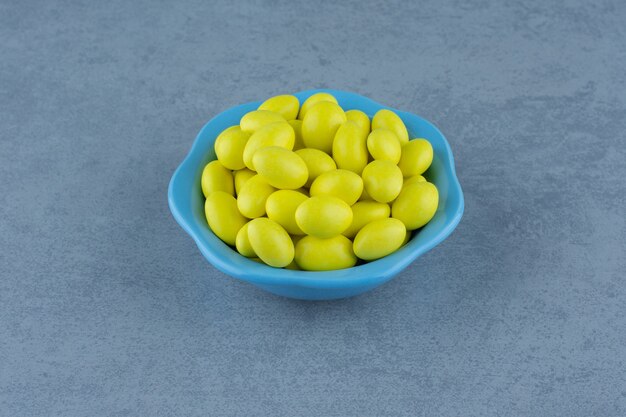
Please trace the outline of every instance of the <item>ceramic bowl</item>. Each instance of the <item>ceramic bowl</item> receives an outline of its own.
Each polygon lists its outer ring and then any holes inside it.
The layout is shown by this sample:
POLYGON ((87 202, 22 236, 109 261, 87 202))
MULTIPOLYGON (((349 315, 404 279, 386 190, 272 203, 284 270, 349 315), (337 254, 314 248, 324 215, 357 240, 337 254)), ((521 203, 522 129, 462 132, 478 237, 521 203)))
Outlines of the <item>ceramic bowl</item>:
POLYGON ((245 258, 214 235, 208 226, 204 212, 204 199, 200 185, 201 172, 208 162, 215 159, 214 142, 219 133, 227 127, 238 124, 244 114, 257 108, 261 102, 253 102, 237 106, 218 114, 201 129, 189 153, 174 173, 169 184, 168 197, 170 209, 177 222, 194 240, 204 257, 218 269, 230 276, 250 283, 271 293, 292 298, 311 300, 321 300, 336 299, 353 296, 370 290, 390 280, 420 256, 434 247, 450 235, 461 219, 464 208, 464 198, 455 170, 451 149, 443 134, 432 124, 419 116, 387 107, 355 93, 323 89, 306 91, 295 94, 301 103, 311 95, 320 92, 327 92, 334 95, 344 110, 360 109, 371 117, 379 110, 385 108, 392 110, 400 116, 409 131, 410 138, 421 137, 427 138, 433 146, 434 156, 432 164, 425 176, 437 186, 440 198, 439 207, 433 219, 423 228, 414 232, 412 238, 404 247, 384 258, 347 269, 321 272, 297 271, 270 267, 245 258))

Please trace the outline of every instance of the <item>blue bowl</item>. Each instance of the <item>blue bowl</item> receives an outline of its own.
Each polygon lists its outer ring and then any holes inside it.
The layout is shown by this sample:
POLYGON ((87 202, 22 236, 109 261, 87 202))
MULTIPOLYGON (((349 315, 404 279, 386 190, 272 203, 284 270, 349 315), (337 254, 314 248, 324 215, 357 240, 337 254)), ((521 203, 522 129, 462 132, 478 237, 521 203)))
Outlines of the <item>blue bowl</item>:
POLYGON ((204 197, 201 191, 200 182, 202 169, 208 162, 215 159, 214 142, 219 133, 227 127, 238 124, 244 114, 257 108, 261 102, 248 103, 227 110, 217 115, 204 126, 198 135, 189 153, 172 176, 168 192, 169 206, 174 217, 180 225, 195 241, 201 252, 211 264, 226 274, 247 282, 275 294, 292 298, 310 300, 326 300, 350 297, 370 290, 388 281, 404 269, 418 257, 434 247, 451 234, 461 219, 464 208, 463 194, 456 175, 451 149, 443 135, 434 125, 418 116, 386 107, 358 94, 332 90, 311 90, 295 94, 301 103, 311 95, 320 92, 327 92, 334 95, 344 110, 360 109, 371 117, 379 110, 385 108, 395 111, 405 123, 411 138, 420 137, 427 138, 433 146, 434 156, 432 164, 425 176, 437 186, 440 198, 439 207, 433 219, 421 230, 414 232, 412 239, 402 248, 390 255, 376 261, 341 270, 319 272, 299 271, 273 268, 245 258, 215 236, 208 226, 204 212, 204 197))

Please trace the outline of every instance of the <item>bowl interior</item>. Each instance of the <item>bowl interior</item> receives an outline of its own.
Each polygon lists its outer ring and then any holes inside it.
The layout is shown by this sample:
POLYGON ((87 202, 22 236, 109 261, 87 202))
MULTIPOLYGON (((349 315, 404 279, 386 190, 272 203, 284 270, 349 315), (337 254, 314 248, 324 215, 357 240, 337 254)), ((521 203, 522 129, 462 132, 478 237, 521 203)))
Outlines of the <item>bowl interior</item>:
POLYGON ((384 106, 357 94, 333 90, 312 90, 295 94, 301 103, 310 95, 323 91, 333 94, 345 110, 360 109, 371 117, 379 110, 385 108, 395 111, 402 119, 407 127, 411 138, 424 137, 432 143, 434 154, 433 163, 424 175, 438 187, 440 199, 439 207, 434 217, 425 227, 414 233, 410 241, 403 247, 387 257, 348 269, 320 272, 298 271, 273 268, 250 260, 240 255, 211 232, 204 216, 204 199, 200 186, 201 172, 206 163, 217 158, 212 146, 218 134, 227 127, 238 124, 241 117, 246 113, 257 108, 260 102, 247 103, 224 111, 208 122, 199 133, 188 155, 173 175, 168 192, 170 208, 176 220, 194 239, 204 256, 216 267, 225 273, 237 278, 259 284, 282 285, 296 285, 318 288, 337 288, 370 285, 388 280, 407 266, 418 257, 445 239, 454 229, 462 216, 464 205, 462 192, 456 176, 451 150, 443 135, 434 125, 418 116, 384 106))

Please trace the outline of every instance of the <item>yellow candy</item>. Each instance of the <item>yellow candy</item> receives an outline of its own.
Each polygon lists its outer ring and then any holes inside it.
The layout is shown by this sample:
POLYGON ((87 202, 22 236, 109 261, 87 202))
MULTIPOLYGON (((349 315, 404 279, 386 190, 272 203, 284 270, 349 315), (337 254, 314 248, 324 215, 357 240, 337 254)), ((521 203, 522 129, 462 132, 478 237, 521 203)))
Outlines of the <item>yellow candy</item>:
POLYGON ((236 194, 239 195, 242 188, 245 183, 251 178, 256 175, 256 173, 246 168, 242 169, 234 172, 234 182, 236 194))
POLYGON ((252 162, 258 174, 267 180, 271 186, 285 190, 294 190, 303 186, 309 177, 309 171, 303 160, 295 153, 289 150, 275 146, 268 146, 255 152, 252 162))
POLYGON ((249 259, 275 267, 296 270, 320 271, 347 268, 356 265, 358 258, 369 261, 387 256, 409 242, 412 230, 422 227, 435 215, 438 205, 438 189, 422 176, 433 161, 433 148, 426 139, 409 140, 408 131, 402 120, 395 112, 384 109, 377 112, 372 119, 360 109, 344 111, 331 94, 319 93, 311 96, 300 105, 299 99, 292 95, 278 95, 265 100, 257 109, 242 116, 239 125, 227 128, 217 136, 214 146, 217 159, 204 166, 201 178, 202 191, 206 198, 205 213, 209 226, 215 235, 249 259))
POLYGON ((386 160, 396 164, 399 162, 401 155, 401 146, 396 134, 389 130, 384 128, 379 128, 372 131, 367 138, 367 148, 371 156, 376 160, 386 160))
POLYGON ((297 224, 295 218, 295 212, 299 205, 308 199, 306 195, 294 190, 278 190, 273 193, 267 198, 266 205, 266 210, 268 218, 275 221, 279 224, 291 235, 300 235, 305 234, 297 224))
POLYGON ((299 107, 299 102, 298 98, 292 95, 280 95, 269 98, 265 101, 259 106, 258 110, 266 110, 274 112, 280 114, 284 119, 289 120, 295 119, 298 113, 299 107))
POLYGON ((306 182, 308 178, 308 170, 307 166, 300 156, 293 152, 284 148, 278 147, 265 147, 256 151, 253 158, 253 164, 257 172, 273 186, 282 189, 297 189, 303 186, 306 182))
POLYGON ((334 160, 327 154, 317 149, 306 148, 295 151, 296 154, 302 158, 307 166, 309 177, 305 185, 308 188, 317 177, 326 172, 335 170, 337 167, 334 160))
POLYGON ((353 217, 351 225, 342 234, 349 238, 354 238, 361 229, 367 224, 375 220, 388 218, 390 214, 390 208, 388 204, 374 201, 363 201, 355 203, 352 207, 353 217))
POLYGON ((404 179, 403 188, 404 188, 412 184, 420 182, 426 182, 426 179, 421 175, 415 175, 404 179))
POLYGON ((363 189, 363 181, 360 176, 351 171, 340 169, 329 171, 322 174, 315 179, 312 184, 309 191, 311 196, 330 195, 344 200, 348 205, 352 205, 358 200, 362 193, 363 189))
POLYGON ((305 148, 305 146, 302 137, 302 121, 297 119, 293 120, 289 120, 288 123, 290 124, 294 131, 295 135, 295 140, 293 148, 294 151, 305 148))
POLYGON ((379 202, 385 203, 393 201, 400 193, 402 189, 403 179, 401 170, 392 162, 384 160, 376 160, 369 163, 365 168, 362 175, 365 189, 371 198, 379 202))
POLYGON ((418 182, 404 188, 392 205, 392 217, 397 219, 403 222, 407 230, 414 230, 424 226, 432 219, 436 212, 438 205, 439 198, 437 189, 432 183, 426 182, 418 182))
POLYGON ((372 130, 380 128, 386 128, 394 132, 400 141, 401 146, 408 143, 409 139, 406 127, 399 116, 390 110, 385 109, 381 109, 373 117, 371 126, 372 130))
POLYGON ((265 179, 259 175, 255 175, 246 182, 239 193, 237 200, 237 206, 242 214, 250 219, 260 217, 264 215, 266 211, 265 207, 267 199, 276 189, 269 184, 266 179, 265 179))
POLYGON ((259 258, 269 265, 278 268, 284 267, 290 264, 294 258, 294 246, 288 233, 277 223, 267 218, 258 218, 248 222, 248 237, 252 248, 259 258))
POLYGON ((248 229, 249 221, 240 229, 236 236, 236 240, 235 245, 238 252, 243 256, 251 258, 257 256, 255 252, 250 243, 248 236, 248 229))
POLYGON ((212 193, 216 191, 223 191, 229 194, 234 195, 233 177, 231 172, 222 165, 219 161, 215 160, 208 163, 204 168, 201 177, 201 186, 204 196, 207 197, 212 193))
POLYGON ((250 170, 255 170, 252 159, 256 151, 262 148, 270 146, 275 146, 282 147, 289 150, 293 149, 295 138, 295 134, 293 128, 287 123, 283 121, 264 126, 251 135, 244 149, 243 156, 244 163, 250 170))
POLYGON ((363 112, 359 110, 349 110, 345 112, 347 120, 355 122, 360 128, 363 135, 366 136, 370 133, 370 120, 368 116, 363 112))
POLYGON ((305 115, 311 107, 320 102, 325 101, 331 102, 337 104, 338 103, 335 97, 328 93, 318 93, 311 96, 305 100, 301 107, 298 117, 298 119, 303 120, 305 115))
POLYGON ((367 134, 361 129, 357 123, 348 120, 346 123, 342 124, 336 132, 332 147, 332 156, 339 168, 348 170, 360 175, 362 171, 368 162, 368 152, 366 144, 367 138, 367 134))
POLYGON ((295 215, 297 225, 307 234, 322 238, 328 238, 340 234, 349 227, 352 221, 352 211, 349 205, 342 200, 336 197, 325 195, 312 197, 300 204, 297 209, 295 215))
POLYGON ((340 269, 349 268, 355 265, 357 260, 353 252, 352 243, 349 239, 342 235, 338 235, 327 239, 323 239, 312 236, 306 236, 297 243, 295 249, 295 261, 302 270, 317 271, 333 270, 340 269))
POLYGON ((245 132, 252 133, 264 126, 270 124, 282 121, 285 121, 285 118, 279 114, 271 111, 263 110, 255 110, 257 111, 252 111, 243 116, 240 122, 241 130, 245 132))
POLYGON ((404 176, 408 177, 422 174, 428 169, 432 162, 433 158, 433 149, 431 144, 425 139, 414 139, 402 147, 402 155, 398 164, 404 176))
POLYGON ((231 170, 238 170, 244 168, 245 166, 243 162, 243 151, 250 136, 250 134, 241 130, 239 126, 233 126, 223 131, 216 139, 214 146, 217 157, 223 166, 231 170))
POLYGON ((237 203, 235 199, 232 195, 222 191, 215 191, 208 196, 205 202, 205 215, 209 226, 215 235, 223 241, 230 245, 235 245, 237 235, 240 229, 246 224, 247 220, 242 216, 237 207, 237 203))
POLYGON ((307 147, 321 150, 329 154, 332 152, 332 145, 335 134, 340 125, 346 122, 346 117, 344 112, 338 104, 326 101, 323 101, 316 104, 308 110, 303 120, 302 129, 302 135, 304 143, 307 147))
POLYGON ((367 224, 359 231, 354 240, 353 250, 356 256, 364 260, 374 260, 386 256, 400 248, 406 236, 406 230, 404 225, 401 221, 394 218, 386 218, 375 220, 367 224))

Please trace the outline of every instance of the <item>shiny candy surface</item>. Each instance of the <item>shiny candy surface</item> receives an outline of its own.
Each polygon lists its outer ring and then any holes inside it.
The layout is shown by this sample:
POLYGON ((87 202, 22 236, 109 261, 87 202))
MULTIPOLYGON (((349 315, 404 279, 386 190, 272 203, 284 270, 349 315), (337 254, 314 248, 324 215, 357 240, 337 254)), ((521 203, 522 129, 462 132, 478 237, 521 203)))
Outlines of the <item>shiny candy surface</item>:
POLYGON ((394 132, 397 136, 401 145, 408 143, 409 139, 408 132, 403 122, 397 114, 392 111, 385 109, 381 109, 373 117, 371 125, 372 130, 379 128, 386 128, 394 132))
POLYGON ((266 199, 277 189, 270 185, 266 179, 258 175, 256 175, 249 179, 243 186, 240 193, 237 198, 237 205, 241 214, 251 219, 263 216, 267 212, 265 211, 266 199))
POLYGON ((201 186, 204 196, 207 197, 212 193, 216 191, 223 191, 234 196, 234 183, 232 173, 222 165, 219 161, 215 160, 210 162, 205 166, 201 175, 201 186))
POLYGON ((251 135, 244 149, 243 156, 244 163, 249 169, 254 170, 253 159, 254 153, 258 150, 265 147, 274 146, 282 147, 289 150, 292 150, 295 142, 295 133, 291 125, 283 121, 264 126, 251 135))
POLYGON ((276 112, 264 110, 258 110, 256 111, 252 111, 243 116, 240 121, 240 126, 241 130, 245 132, 252 133, 256 131, 263 126, 281 121, 285 121, 285 118, 276 112))
POLYGON ((332 152, 332 147, 335 134, 341 124, 346 123, 346 117, 342 108, 336 103, 326 101, 322 101, 311 107, 303 118, 302 129, 302 133, 303 141, 306 147, 318 149, 329 154, 332 152))
POLYGON ((236 193, 238 196, 245 182, 257 174, 253 171, 245 168, 244 169, 238 170, 233 172, 235 189, 236 193))
POLYGON ((404 176, 409 177, 422 174, 430 167, 433 159, 433 149, 431 143, 424 139, 414 139, 402 147, 402 155, 398 164, 404 176))
POLYGON ((305 195, 298 191, 290 190, 278 190, 273 193, 267 198, 266 205, 266 211, 268 218, 272 219, 282 226, 290 235, 303 235, 304 233, 301 228, 296 224, 295 213, 299 205, 309 198, 305 195))
POLYGON ((248 238, 252 248, 259 258, 265 263, 271 266, 279 268, 289 265, 294 260, 294 246, 288 233, 277 223, 267 218, 257 218, 250 221, 248 225, 248 238))
POLYGON ((361 259, 369 261, 381 258, 390 254, 402 246, 406 235, 406 229, 402 221, 394 218, 383 218, 371 222, 365 225, 358 233, 354 239, 353 247, 355 255, 361 259))
POLYGON ((427 140, 418 138, 408 143, 408 131, 396 113, 384 109, 377 112, 371 122, 369 116, 361 110, 344 111, 332 94, 320 93, 307 98, 301 106, 298 98, 289 94, 269 98, 240 119, 240 124, 226 128, 216 138, 214 146, 218 160, 207 164, 200 179, 205 196, 221 193, 207 200, 207 213, 219 237, 235 247, 240 254, 277 268, 316 270, 340 269, 355 265, 356 256, 367 262, 389 255, 407 242, 411 231, 428 222, 436 210, 438 197, 422 174, 432 164, 433 148, 427 140), (236 210, 232 211, 233 199, 223 195, 237 195, 235 202, 236 210), (222 201, 226 209, 222 212, 215 201, 222 201))
POLYGON ((297 224, 306 234, 322 238, 328 238, 340 234, 349 227, 352 221, 352 211, 349 205, 339 198, 327 195, 311 197, 299 205, 295 214, 297 224))
POLYGON ((237 235, 240 229, 245 225, 247 221, 238 210, 237 203, 235 199, 232 195, 222 191, 215 191, 208 196, 205 202, 205 215, 210 228, 219 238, 231 246, 235 245, 237 235))
POLYGON ((280 115, 286 120, 292 120, 297 118, 300 105, 299 100, 294 95, 280 95, 269 98, 259 106, 258 110, 264 110, 271 111, 280 115))
POLYGON ((309 176, 305 186, 309 187, 317 177, 326 172, 335 170, 337 167, 335 161, 327 154, 317 149, 306 148, 295 151, 295 153, 302 158, 307 166, 309 176))
POLYGON ((318 177, 313 182, 310 188, 310 196, 330 195, 342 199, 349 205, 353 204, 358 200, 362 193, 363 189, 363 181, 360 176, 351 171, 340 169, 324 172, 318 177))
POLYGON ((383 128, 379 128, 372 131, 367 138, 367 148, 371 156, 376 160, 386 160, 396 164, 400 161, 401 155, 401 145, 395 133, 388 129, 383 128))
POLYGON ((301 107, 298 117, 298 119, 302 120, 310 108, 319 102, 326 101, 338 104, 336 98, 332 95, 328 93, 319 93, 311 95, 308 99, 307 98, 304 102, 301 107))
POLYGON ((357 124, 361 130, 362 134, 366 137, 369 133, 371 129, 371 125, 370 118, 363 111, 354 109, 353 110, 349 110, 345 112, 347 121, 351 121, 357 124))
POLYGON ((249 132, 243 132, 239 126, 233 126, 223 131, 216 139, 215 146, 215 151, 218 159, 226 169, 237 170, 245 168, 245 165, 243 161, 243 151, 250 136, 249 132))
POLYGON ((381 203, 374 201, 359 201, 351 207, 353 214, 353 219, 351 225, 342 233, 349 238, 354 238, 359 231, 367 224, 375 220, 387 218, 390 216, 390 206, 386 203, 381 203))
POLYGON ((368 151, 366 143, 367 139, 367 134, 355 121, 347 121, 339 127, 335 135, 332 147, 332 156, 336 163, 338 168, 345 169, 361 175, 362 171, 368 162, 368 151))
POLYGON ((308 169, 306 164, 300 156, 292 151, 279 147, 265 147, 256 151, 253 157, 253 164, 258 174, 267 180, 269 184, 276 188, 293 190, 304 186, 308 178, 308 169))
POLYGON ((376 201, 385 203, 393 201, 399 194, 402 188, 403 180, 402 172, 396 165, 389 161, 383 160, 376 160, 369 163, 365 168, 363 172, 363 179, 365 188, 369 196, 376 201))
POLYGON ((238 252, 242 255, 246 257, 252 258, 257 256, 255 252, 250 243, 248 236, 248 229, 249 221, 240 229, 236 236, 236 241, 235 245, 238 252))
POLYGON ((428 223, 433 217, 437 211, 439 200, 438 190, 432 183, 426 182, 418 182, 404 188, 396 200, 392 203, 392 217, 396 218, 404 223, 407 230, 414 230, 422 227, 428 223))
POLYGON ((303 270, 316 271, 324 271, 350 268, 356 264, 357 259, 353 251, 352 243, 349 239, 342 235, 338 235, 333 237, 324 239, 313 236, 306 236, 297 242, 295 249, 295 260, 298 266, 303 270))
POLYGON ((426 178, 421 175, 415 175, 404 179, 403 185, 403 189, 404 188, 412 184, 419 182, 425 182, 427 181, 426 178))

